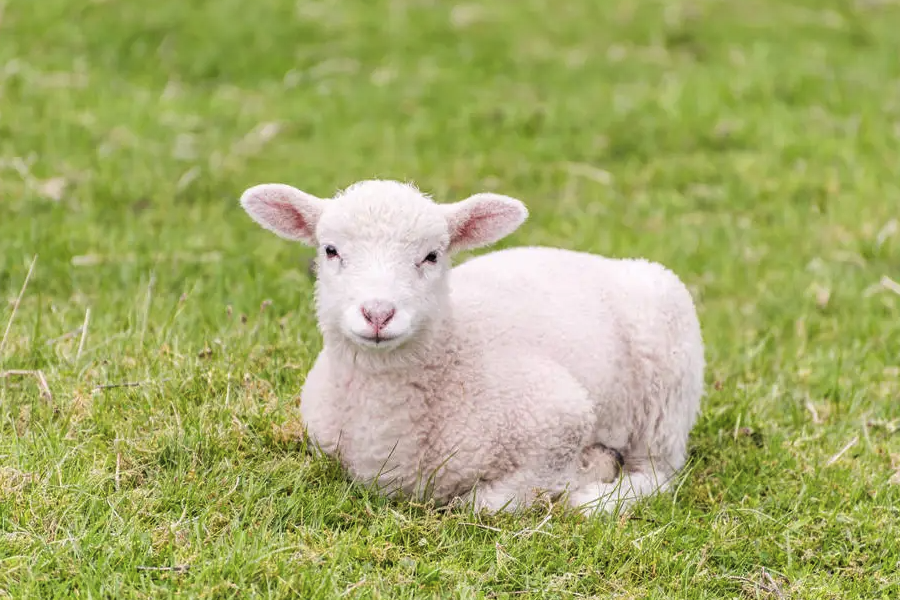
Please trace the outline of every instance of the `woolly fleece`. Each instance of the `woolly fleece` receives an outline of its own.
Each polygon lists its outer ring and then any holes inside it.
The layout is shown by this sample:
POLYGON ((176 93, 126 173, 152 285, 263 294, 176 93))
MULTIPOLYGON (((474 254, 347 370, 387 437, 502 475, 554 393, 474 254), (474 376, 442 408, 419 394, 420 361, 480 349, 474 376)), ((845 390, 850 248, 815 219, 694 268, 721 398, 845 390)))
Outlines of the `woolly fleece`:
POLYGON ((328 455, 337 457, 356 480, 379 486, 384 493, 447 502, 473 502, 476 509, 509 510, 526 507, 545 493, 583 511, 606 510, 668 488, 685 461, 687 442, 699 410, 705 367, 702 335, 692 296, 677 276, 663 266, 641 259, 615 259, 557 248, 521 247, 486 253, 451 269, 450 258, 456 252, 492 244, 521 226, 528 212, 520 201, 494 194, 479 194, 454 204, 438 204, 411 185, 390 181, 362 181, 326 201, 284 184, 264 184, 247 189, 240 201, 257 223, 281 236, 317 247, 316 307, 324 345, 302 388, 301 409, 308 437, 328 455), (374 333, 359 311, 373 301, 397 309, 383 331, 374 333), (617 451, 625 461, 620 470, 613 456, 617 451))

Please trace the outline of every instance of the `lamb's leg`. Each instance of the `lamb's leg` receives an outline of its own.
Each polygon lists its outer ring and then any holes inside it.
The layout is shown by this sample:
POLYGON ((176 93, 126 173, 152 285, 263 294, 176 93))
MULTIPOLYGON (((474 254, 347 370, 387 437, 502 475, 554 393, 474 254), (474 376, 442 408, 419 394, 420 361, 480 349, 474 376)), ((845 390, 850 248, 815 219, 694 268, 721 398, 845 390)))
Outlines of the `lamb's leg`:
POLYGON ((628 447, 622 449, 624 461, 621 477, 616 481, 605 481, 601 473, 591 473, 569 496, 569 505, 585 513, 606 512, 614 510, 617 506, 626 507, 638 500, 653 494, 667 491, 685 462, 688 437, 693 424, 702 390, 703 378, 702 359, 685 369, 683 377, 670 391, 665 401, 654 405, 660 412, 657 418, 650 419, 646 429, 634 432, 628 447))
POLYGON ((504 478, 487 482, 483 482, 472 490, 468 496, 468 503, 472 505, 475 511, 485 511, 491 513, 504 512, 513 512, 530 506, 543 493, 554 493, 547 489, 548 485, 544 485, 534 473, 528 470, 520 470, 504 478))
POLYGON ((494 512, 501 510, 513 511, 531 504, 544 494, 553 500, 565 492, 574 482, 597 476, 599 483, 612 483, 618 478, 624 463, 622 456, 618 451, 598 443, 581 449, 580 455, 572 452, 555 457, 552 461, 555 465, 566 464, 562 470, 556 470, 548 477, 549 473, 545 472, 538 476, 532 471, 520 470, 505 478, 490 482, 477 488, 470 499, 474 501, 476 509, 482 509, 494 512), (546 483, 544 487, 532 487, 539 481, 546 483))
POLYGON ((517 371, 497 381, 517 381, 524 392, 511 390, 508 411, 500 421, 516 427, 506 426, 496 434, 496 455, 501 459, 497 462, 512 467, 494 472, 490 480, 480 482, 466 497, 476 510, 509 511, 526 508, 542 497, 557 498, 582 479, 579 473, 584 461, 592 462, 596 457, 583 454, 595 429, 595 413, 587 390, 561 366, 529 357, 536 364, 516 363, 517 371))
POLYGON ((657 447, 655 452, 639 452, 635 446, 627 450, 624 456, 618 455, 622 459, 621 468, 614 478, 608 477, 609 469, 601 460, 595 460, 597 467, 584 470, 579 486, 569 494, 568 502, 570 506, 586 514, 614 511, 618 506, 624 508, 645 497, 668 490, 678 471, 686 461, 682 443, 663 444, 663 448, 657 447))
POLYGON ((593 481, 584 481, 579 487, 568 494, 568 504, 584 514, 593 514, 603 512, 612 512, 618 507, 625 508, 637 501, 653 494, 667 491, 673 479, 674 473, 671 469, 656 469, 648 468, 629 472, 625 471, 614 481, 608 482, 597 479, 593 481))

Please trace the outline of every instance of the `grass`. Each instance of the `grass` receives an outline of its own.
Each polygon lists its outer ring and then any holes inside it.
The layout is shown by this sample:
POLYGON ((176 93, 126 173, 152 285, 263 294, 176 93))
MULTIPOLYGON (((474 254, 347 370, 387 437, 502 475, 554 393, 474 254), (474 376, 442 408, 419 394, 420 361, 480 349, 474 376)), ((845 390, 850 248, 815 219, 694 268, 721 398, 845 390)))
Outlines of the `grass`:
POLYGON ((900 592, 900 297, 890 282, 900 280, 900 185, 897 174, 900 127, 900 5, 887 1, 543 0, 458 4, 424 0, 286 1, 7 0, 0 3, 0 265, 0 328, 11 325, 0 350, 0 370, 39 370, 53 398, 28 374, 0 379, 0 597, 29 598, 380 598, 896 598, 900 592), (236 204, 242 189, 263 181, 285 181, 322 196, 369 176, 414 180, 443 201, 490 189, 523 198, 533 216, 506 244, 554 244, 617 256, 643 255, 671 266, 695 290, 708 347, 708 393, 691 440, 691 462, 676 493, 652 499, 619 516, 585 521, 553 511, 490 518, 393 503, 346 481, 332 463, 309 456, 298 436, 298 391, 319 348, 304 251, 257 228, 236 204))

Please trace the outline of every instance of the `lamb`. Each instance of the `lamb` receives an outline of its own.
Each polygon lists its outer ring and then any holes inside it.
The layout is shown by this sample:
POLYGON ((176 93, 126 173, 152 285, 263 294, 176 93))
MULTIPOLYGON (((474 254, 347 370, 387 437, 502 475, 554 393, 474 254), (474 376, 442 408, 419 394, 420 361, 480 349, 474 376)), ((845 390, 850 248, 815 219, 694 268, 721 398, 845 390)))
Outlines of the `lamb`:
POLYGON ((500 194, 480 193, 455 203, 438 204, 412 184, 386 180, 365 180, 326 200, 284 184, 260 184, 246 190, 239 201, 253 220, 280 237, 317 248, 314 303, 323 347, 302 385, 300 411, 309 441, 337 459, 356 480, 379 487, 389 497, 431 498, 439 504, 465 504, 491 512, 525 509, 545 495, 589 515, 607 511, 668 489, 686 461, 688 436, 696 420, 704 387, 705 358, 700 325, 691 295, 677 275, 659 264, 642 259, 615 259, 547 246, 497 249, 451 267, 451 258, 458 253, 494 244, 521 227, 529 213, 523 202, 500 194))

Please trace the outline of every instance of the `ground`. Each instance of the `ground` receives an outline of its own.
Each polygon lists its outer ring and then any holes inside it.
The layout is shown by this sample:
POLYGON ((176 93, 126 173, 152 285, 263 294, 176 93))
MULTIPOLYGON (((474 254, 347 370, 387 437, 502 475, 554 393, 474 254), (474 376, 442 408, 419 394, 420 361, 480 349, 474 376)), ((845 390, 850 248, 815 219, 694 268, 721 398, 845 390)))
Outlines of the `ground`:
POLYGON ((7 373, 0 383, 0 597, 31 598, 334 598, 896 598, 900 592, 900 161, 900 5, 891 1, 549 0, 456 4, 431 0, 154 0, 8 0, 0 3, 0 371, 39 371, 43 375, 7 373), (315 328, 306 250, 263 231, 242 212, 236 199, 249 185, 278 180, 322 196, 370 176, 412 180, 443 202, 491 190, 522 198, 532 212, 529 221, 502 245, 541 244, 662 261, 683 277, 695 294, 707 343, 708 391, 691 442, 691 461, 675 490, 613 517, 587 520, 540 507, 526 514, 493 518, 387 501, 343 478, 338 467, 305 451, 297 422, 299 388, 321 344, 315 328))

